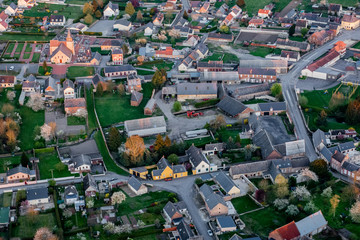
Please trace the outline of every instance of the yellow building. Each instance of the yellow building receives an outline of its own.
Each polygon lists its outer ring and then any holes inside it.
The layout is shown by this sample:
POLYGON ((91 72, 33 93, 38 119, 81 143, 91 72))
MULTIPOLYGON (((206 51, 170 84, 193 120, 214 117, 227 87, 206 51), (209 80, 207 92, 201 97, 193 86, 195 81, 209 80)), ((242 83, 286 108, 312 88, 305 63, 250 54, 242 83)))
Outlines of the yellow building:
POLYGON ((75 53, 75 48, 73 39, 69 29, 66 39, 66 41, 52 40, 50 42, 50 55, 51 55, 50 59, 52 63, 60 64, 63 63, 70 63, 72 57, 75 53))
POLYGON ((152 176, 153 180, 173 179, 178 178, 184 177, 188 175, 186 170, 184 166, 182 165, 171 165, 165 157, 162 157, 157 164, 157 169, 152 171, 152 176))
POLYGON ((148 170, 144 167, 136 167, 138 168, 133 168, 129 169, 129 173, 132 175, 137 176, 135 177, 139 177, 143 179, 146 179, 146 175, 148 174, 148 170))
POLYGON ((348 30, 352 30, 358 28, 360 24, 360 19, 358 18, 354 15, 344 15, 341 24, 341 28, 348 30))

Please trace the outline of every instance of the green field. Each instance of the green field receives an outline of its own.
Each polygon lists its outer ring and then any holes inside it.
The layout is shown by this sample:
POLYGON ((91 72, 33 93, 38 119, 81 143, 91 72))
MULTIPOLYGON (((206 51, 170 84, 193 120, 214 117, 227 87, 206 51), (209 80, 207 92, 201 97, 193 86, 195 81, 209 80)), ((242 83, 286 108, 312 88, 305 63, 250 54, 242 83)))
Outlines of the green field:
POLYGON ((94 104, 93 100, 92 89, 86 89, 86 103, 88 114, 88 128, 90 132, 96 128, 98 127, 94 110, 94 104))
POLYGON ((53 11, 57 11, 56 15, 57 14, 60 14, 65 16, 66 19, 71 18, 71 19, 75 19, 83 15, 81 7, 74 6, 68 7, 65 5, 49 4, 39 3, 39 4, 28 10, 24 11, 24 16, 35 17, 40 17, 49 16, 55 12, 53 11))
POLYGON ((15 53, 21 53, 22 50, 24 46, 24 43, 18 43, 17 47, 15 51, 15 53))
POLYGON ((11 54, 15 46, 15 43, 9 43, 7 49, 6 48, 6 53, 7 53, 11 54))
POLYGON ((143 99, 140 105, 136 107, 130 105, 130 100, 131 96, 129 95, 120 96, 117 94, 108 93, 101 96, 95 96, 95 104, 100 123, 103 127, 111 125, 116 123, 123 122, 127 120, 143 118, 146 117, 143 113, 146 102, 150 99, 153 87, 151 83, 147 83, 142 85, 143 90, 142 91, 143 95, 143 99))
MULTIPOLYGON (((247 11, 249 13, 253 15, 257 15, 258 10, 264 8, 264 6, 275 1, 267 0, 260 0, 256 1, 252 0, 245 0, 246 5, 243 7, 243 11, 247 11)), ((275 2, 275 7, 274 11, 276 12, 280 12, 282 9, 286 7, 288 3, 290 3, 291 0, 278 0, 276 1, 275 2)))
POLYGON ((68 116, 67 119, 67 125, 71 126, 72 125, 85 125, 86 123, 86 119, 84 118, 82 118, 74 116, 68 116))
POLYGON ((359 49, 360 49, 360 41, 358 42, 354 45, 353 44, 352 48, 359 49))
POLYGON ((217 142, 213 140, 212 137, 208 136, 209 137, 205 137, 188 140, 185 140, 185 142, 188 147, 192 145, 193 144, 197 147, 202 147, 206 144, 217 142))
POLYGON ((71 79, 78 77, 91 76, 95 75, 94 74, 94 67, 90 67, 76 66, 70 66, 72 67, 68 67, 67 72, 67 77, 71 79))
POLYGON ((140 75, 152 75, 156 72, 153 71, 141 70, 137 70, 137 74, 140 75))
POLYGON ((69 172, 67 167, 63 168, 66 169, 60 171, 56 169, 56 164, 61 163, 56 151, 53 148, 53 150, 49 152, 41 153, 36 154, 36 155, 39 159, 39 165, 38 163, 40 174, 40 178, 43 179, 50 179, 52 178, 52 174, 50 170, 53 169, 53 177, 56 178, 72 176, 74 176, 69 172))
POLYGON ((31 34, 4 34, 0 35, 0 40, 7 41, 11 40, 15 41, 48 41, 54 38, 54 35, 49 34, 49 35, 31 34))
POLYGON ((32 58, 31 62, 38 63, 40 58, 40 55, 42 54, 38 53, 34 53, 32 58))
POLYGON ((215 51, 214 51, 212 55, 207 57, 200 61, 203 61, 201 62, 216 61, 221 61, 221 60, 225 63, 227 63, 238 62, 239 60, 237 56, 233 54, 229 53, 222 53, 215 51))
POLYGON ((343 7, 356 7, 359 2, 358 0, 330 0, 328 1, 329 3, 342 4, 343 7))
POLYGON ((17 220, 18 224, 11 229, 11 235, 15 237, 26 239, 31 239, 34 237, 36 230, 42 227, 46 227, 52 230, 55 225, 56 225, 54 213, 48 213, 44 214, 40 214, 36 216, 35 215, 35 219, 29 216, 20 216, 17 220))
POLYGON ((162 69, 171 70, 174 64, 174 62, 167 62, 162 60, 162 61, 143 62, 142 65, 136 66, 137 67, 149 69, 153 69, 153 67, 155 67, 159 69, 162 69))
POLYGON ((24 53, 23 55, 23 59, 29 59, 31 54, 32 53, 24 53))
POLYGON ((301 42, 307 41, 305 40, 307 39, 300 36, 289 36, 289 40, 301 42))
POLYGON ((33 43, 27 43, 26 45, 25 52, 31 52, 32 50, 33 43))
POLYGON ((0 206, 3 207, 10 207, 12 198, 12 192, 6 192, 0 195, 0 206))
POLYGON ((6 173, 7 171, 7 167, 11 168, 10 169, 15 167, 19 165, 20 163, 21 155, 17 155, 19 156, 14 156, 2 158, 0 158, 0 173, 6 173), (10 165, 7 165, 8 164, 10 165))
POLYGON ((44 110, 41 110, 37 112, 35 112, 31 109, 23 105, 20 109, 20 114, 23 120, 21 125, 20 126, 20 132, 19 137, 20 143, 19 145, 22 150, 29 150, 33 148, 34 146, 34 130, 36 126, 42 126, 44 123, 45 119, 45 115, 44 110))
POLYGON ((250 47, 249 50, 251 55, 257 56, 265 58, 268 54, 274 54, 279 55, 281 54, 281 50, 279 49, 274 49, 263 47, 254 47, 256 48, 250 47))
POLYGON ((259 206, 247 195, 244 196, 232 199, 231 201, 238 214, 246 212, 259 208, 259 206))

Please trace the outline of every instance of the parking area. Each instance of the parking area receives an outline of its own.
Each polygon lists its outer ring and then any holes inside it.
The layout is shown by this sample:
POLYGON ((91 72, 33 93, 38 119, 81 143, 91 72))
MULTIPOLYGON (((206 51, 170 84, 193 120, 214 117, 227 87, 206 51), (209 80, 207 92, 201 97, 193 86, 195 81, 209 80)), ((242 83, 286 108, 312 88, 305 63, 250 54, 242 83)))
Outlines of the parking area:
POLYGON ((297 81, 296 87, 301 90, 310 90, 310 91, 314 90, 318 90, 327 89, 337 85, 339 82, 335 80, 333 81, 318 79, 311 78, 307 78, 307 79, 297 81))
POLYGON ((113 25, 115 22, 115 20, 100 20, 92 26, 91 27, 91 28, 87 30, 90 32, 102 32, 102 36, 111 36, 116 34, 116 32, 113 32, 113 25))
POLYGON ((295 136, 290 136, 287 132, 281 118, 278 116, 263 116, 261 119, 261 123, 263 128, 271 135, 273 142, 274 145, 276 145, 295 140, 295 136))
POLYGON ((66 136, 78 135, 82 132, 85 132, 85 126, 83 125, 77 125, 69 126, 67 123, 67 118, 65 114, 58 110, 56 110, 46 109, 45 114, 45 123, 55 122, 56 124, 57 131, 63 131, 66 136))

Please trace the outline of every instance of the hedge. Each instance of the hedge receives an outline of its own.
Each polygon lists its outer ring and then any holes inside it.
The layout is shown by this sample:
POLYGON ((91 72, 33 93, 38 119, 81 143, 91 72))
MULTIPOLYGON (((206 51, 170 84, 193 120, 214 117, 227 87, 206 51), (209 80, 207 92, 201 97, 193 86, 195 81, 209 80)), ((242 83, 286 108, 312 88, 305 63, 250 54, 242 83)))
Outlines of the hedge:
POLYGON ((200 33, 206 33, 211 32, 215 30, 217 30, 217 26, 207 29, 202 29, 201 28, 200 33))
POLYGON ((65 232, 64 234, 65 236, 69 236, 74 235, 81 232, 89 232, 90 228, 88 227, 84 227, 80 228, 77 228, 73 230, 65 232))
POLYGON ((212 99, 205 101, 195 103, 195 107, 198 108, 212 106, 217 104, 220 100, 221 99, 215 98, 217 99, 212 99))
MULTIPOLYGON (((46 34, 44 33, 38 32, 40 33, 32 32, 34 33, 26 32, 4 32, 1 34, 6 35, 36 35, 43 36, 46 34)), ((48 37, 49 36, 56 36, 56 33, 49 32, 51 33, 46 33, 48 37)))
POLYGON ((55 151, 54 147, 51 147, 47 148, 35 149, 35 153, 38 154, 46 153, 50 153, 54 151, 55 151))
POLYGON ((87 35, 93 35, 98 36, 102 36, 102 32, 92 32, 84 31, 86 32, 82 32, 82 34, 87 35))

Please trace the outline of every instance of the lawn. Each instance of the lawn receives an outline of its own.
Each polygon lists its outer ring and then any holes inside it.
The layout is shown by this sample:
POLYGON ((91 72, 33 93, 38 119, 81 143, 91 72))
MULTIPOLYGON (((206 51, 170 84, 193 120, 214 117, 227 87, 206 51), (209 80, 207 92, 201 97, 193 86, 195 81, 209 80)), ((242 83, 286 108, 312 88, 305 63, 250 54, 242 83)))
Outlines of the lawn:
POLYGON ((60 14, 65 16, 66 19, 71 18, 71 19, 75 19, 83 15, 81 7, 73 6, 69 7, 65 5, 49 4, 40 3, 30 9, 29 9, 24 12, 24 16, 35 17, 40 17, 49 16, 53 14, 54 14, 56 10, 58 12, 55 14, 60 14))
MULTIPOLYGON (((16 41, 14 40, 21 41, 48 41, 54 38, 54 35, 50 34, 46 35, 40 34, 20 34, 22 33, 16 34, 4 34, 0 35, 0 40, 7 41, 11 40, 16 41)), ((26 10, 25 12, 27 12, 26 10)))
POLYGON ((106 55, 110 54, 111 51, 109 50, 101 50, 101 48, 99 47, 92 47, 91 50, 93 52, 97 52, 101 54, 102 55, 106 55))
POLYGON ((161 61, 155 61, 143 62, 142 65, 136 66, 136 67, 149 69, 153 69, 153 67, 157 67, 158 69, 162 69, 171 70, 174 64, 174 62, 167 62, 163 60, 161 61))
POLYGON ((299 36, 289 36, 289 40, 301 42, 307 41, 305 40, 307 39, 299 36))
POLYGON ((330 0, 328 1, 329 3, 342 4, 343 7, 354 7, 360 2, 357 0, 330 0))
MULTIPOLYGON (((45 75, 46 73, 44 70, 43 66, 39 66, 38 71, 39 75, 45 75)), ((47 72, 50 73, 52 72, 53 67, 48 66, 47 68, 48 68, 47 72)))
POLYGON ((151 83, 147 83, 142 85, 143 90, 142 91, 143 95, 143 99, 140 105, 136 107, 130 105, 130 101, 131 95, 127 95, 121 96, 117 94, 108 93, 101 96, 95 96, 95 104, 100 123, 103 127, 111 125, 116 123, 123 122, 127 120, 136 119, 147 117, 143 114, 143 110, 148 100, 150 99, 153 87, 151 83))
POLYGON ((140 75, 152 75, 156 72, 153 71, 141 70, 137 70, 137 74, 140 75))
POLYGON ((213 140, 212 137, 208 136, 209 137, 205 137, 188 140, 185 140, 185 142, 188 147, 192 145, 193 144, 197 147, 202 147, 206 144, 215 142, 217 142, 213 140))
POLYGON ((85 125, 86 123, 86 119, 81 117, 72 116, 68 116, 67 119, 67 125, 85 125))
POLYGON ((223 54, 221 53, 213 53, 212 55, 205 58, 201 60, 202 62, 215 61, 220 61, 222 58, 223 54))
POLYGON ((94 129, 98 127, 98 126, 94 110, 94 104, 93 100, 92 89, 87 89, 86 87, 86 103, 88 114, 88 128, 90 132, 94 130, 94 129))
POLYGON ((246 212, 259 208, 259 206, 247 195, 244 196, 232 199, 231 201, 238 214, 246 212))
POLYGON ((234 54, 228 53, 224 53, 224 55, 223 59, 222 59, 224 63, 228 63, 239 62, 239 58, 234 54))
POLYGON ((9 43, 8 46, 7 50, 6 48, 6 53, 7 53, 11 54, 15 46, 15 43, 9 43))
POLYGON ((94 75, 94 67, 90 67, 76 66, 72 66, 67 69, 67 77, 71 79, 72 78, 88 76, 90 76, 94 75))
POLYGON ((17 155, 19 156, 14 156, 2 158, 0 158, 0 163, 1 161, 0 168, 0 173, 6 173, 7 169, 7 166, 11 169, 19 165, 20 163, 21 155, 17 155), (4 165, 2 164, 5 163, 9 163, 9 165, 4 165))
POLYGON ((22 50, 24 46, 24 43, 18 43, 17 47, 15 51, 17 53, 21 53, 22 50))
POLYGON ((256 56, 263 57, 264 59, 267 55, 271 54, 275 54, 277 55, 281 54, 281 50, 279 49, 275 49, 263 47, 250 47, 249 50, 251 55, 256 56))
POLYGON ((12 198, 12 192, 6 192, 0 195, 0 206, 3 207, 10 207, 12 198))
POLYGON ((38 63, 41 55, 40 53, 34 53, 32 58, 31 62, 36 63, 38 63))
POLYGON ((32 53, 24 53, 23 58, 24 59, 29 59, 31 54, 32 53))
POLYGON ((48 151, 41 153, 37 153, 36 155, 39 159, 39 165, 38 163, 40 174, 40 178, 43 179, 50 179, 52 178, 52 174, 50 170, 53 169, 53 177, 55 178, 59 178, 63 177, 74 176, 68 171, 67 167, 60 171, 56 169, 56 165, 61 162, 58 156, 56 151, 52 148, 53 149, 49 148, 48 151))
POLYGON ((32 51, 33 43, 27 43, 26 45, 25 52, 31 52, 32 51))
POLYGON ((22 123, 20 126, 20 132, 19 137, 20 143, 19 145, 22 150, 29 150, 33 148, 34 146, 34 130, 36 126, 42 126, 44 123, 45 119, 45 115, 44 110, 41 110, 37 112, 35 112, 31 109, 25 106, 21 106, 20 110, 20 114, 22 118, 22 123))
POLYGON ((106 148, 106 146, 103 138, 100 131, 99 131, 95 133, 94 138, 97 144, 97 146, 103 158, 107 171, 109 171, 114 172, 118 174, 128 176, 129 174, 129 173, 118 167, 114 161, 115 160, 112 160, 106 148))
POLYGON ((17 225, 12 228, 12 236, 24 239, 32 239, 37 229, 44 227, 51 229, 56 225, 54 213, 45 213, 47 214, 42 214, 36 215, 34 220, 32 217, 24 216, 19 216, 18 220, 17 221, 17 225))
POLYGON ((360 41, 358 42, 354 45, 353 44, 352 48, 359 49, 360 49, 360 41))

